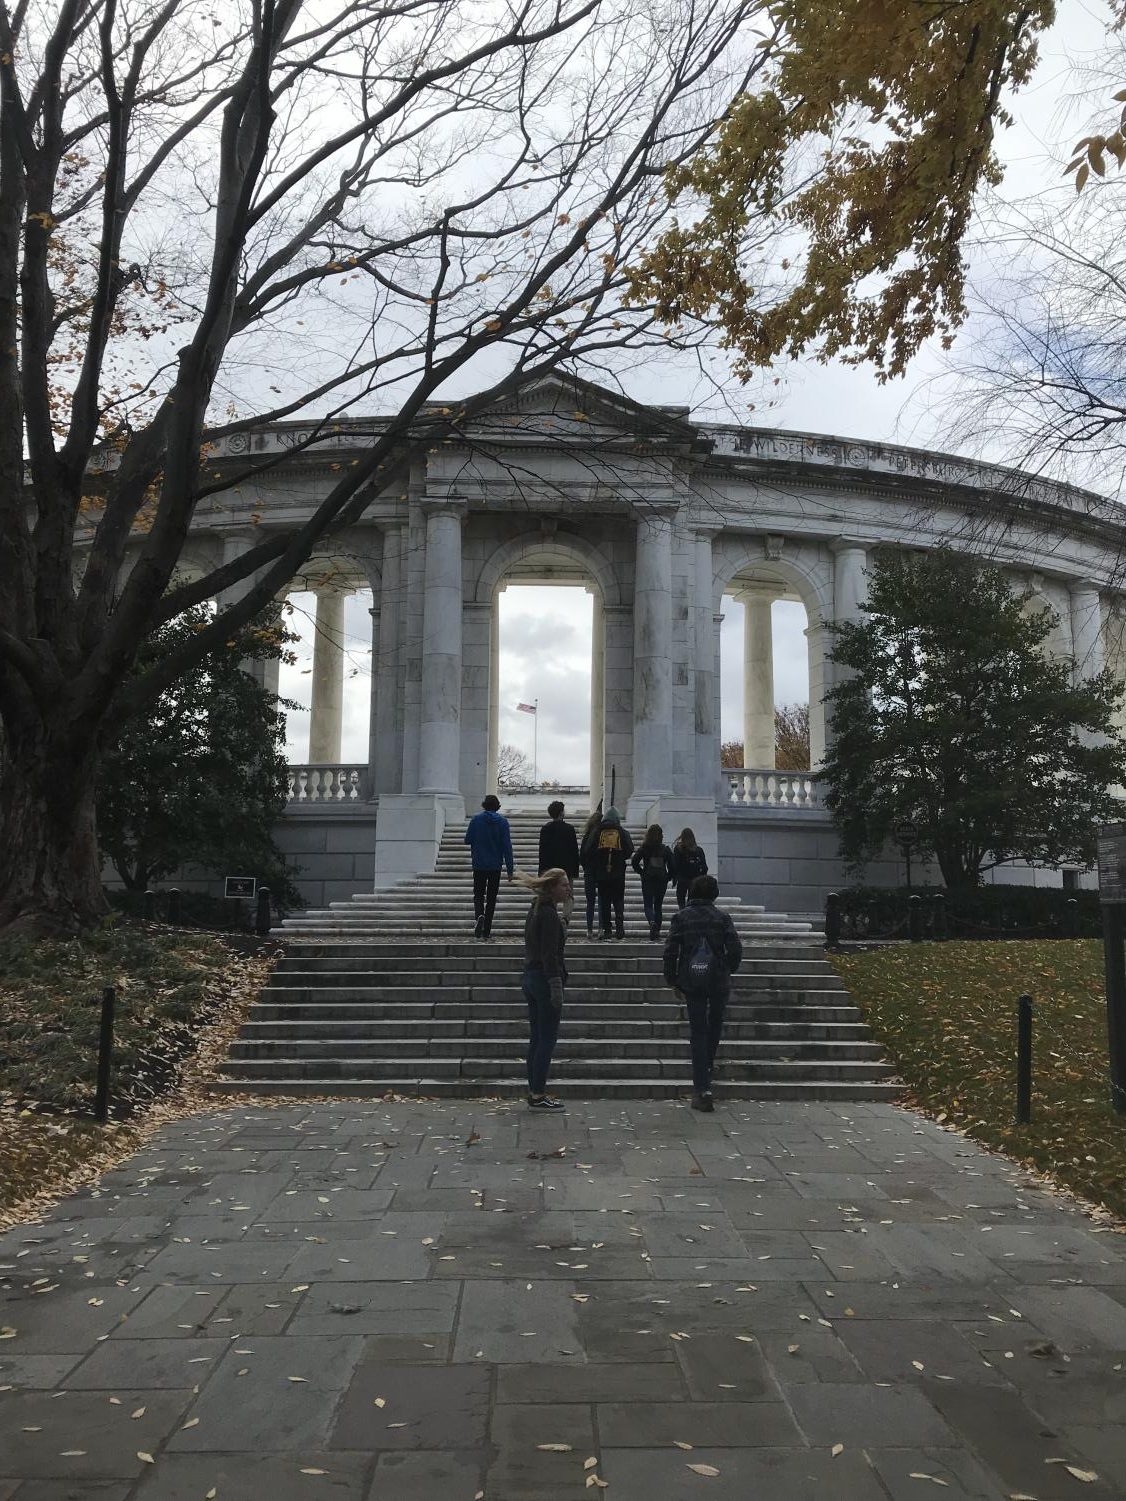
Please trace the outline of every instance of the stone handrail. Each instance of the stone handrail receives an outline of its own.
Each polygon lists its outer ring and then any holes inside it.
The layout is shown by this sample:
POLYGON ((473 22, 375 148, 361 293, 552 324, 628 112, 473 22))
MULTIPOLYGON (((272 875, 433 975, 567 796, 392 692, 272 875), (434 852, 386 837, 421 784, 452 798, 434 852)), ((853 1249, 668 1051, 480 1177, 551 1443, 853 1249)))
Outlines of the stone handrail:
POLYGON ((289 785, 288 806, 335 806, 358 805, 368 799, 368 764, 308 763, 288 766, 289 785))
POLYGON ((819 809, 823 806, 821 788, 817 777, 809 771, 784 771, 769 769, 739 768, 725 768, 723 774, 728 790, 725 808, 778 807, 808 809, 819 809))

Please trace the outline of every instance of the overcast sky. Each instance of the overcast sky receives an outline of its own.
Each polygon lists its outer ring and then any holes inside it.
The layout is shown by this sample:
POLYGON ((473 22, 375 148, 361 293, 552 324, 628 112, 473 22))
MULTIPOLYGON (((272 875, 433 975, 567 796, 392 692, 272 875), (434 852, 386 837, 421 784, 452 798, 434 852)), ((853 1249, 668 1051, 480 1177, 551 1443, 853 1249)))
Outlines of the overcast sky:
MULTIPOLYGON (((533 754, 532 717, 515 711, 517 702, 539 699, 538 771, 542 778, 584 783, 589 772, 590 596, 580 589, 519 587, 501 594, 501 738, 533 754)), ((906 379, 881 386, 867 369, 804 362, 790 369, 766 406, 761 394, 727 383, 725 420, 745 420, 763 425, 962 451, 958 433, 944 430, 933 383, 947 367, 943 357, 931 349, 920 356, 906 379), (752 399, 756 410, 742 417, 752 399)), ((1059 180, 1050 155, 1070 143, 1071 123, 1061 113, 1069 86, 1069 57, 1096 50, 1104 33, 1105 9, 1082 0, 1064 0, 1056 27, 1042 48, 1043 59, 1034 84, 1016 101, 1014 127, 1002 135, 999 149, 1006 164, 1005 194, 1018 197, 1059 180)), ((369 592, 354 595, 346 604, 346 682, 342 760, 366 762, 371 669, 369 592)), ((287 755, 295 762, 308 758, 313 596, 292 596, 291 628, 302 635, 295 667, 282 667, 281 692, 302 706, 288 716, 287 755)), ((808 700, 804 608, 781 601, 773 607, 775 694, 778 704, 808 700)), ((725 598, 721 643, 722 738, 742 739, 742 605, 725 598)), ((695 396, 694 407, 716 409, 714 392, 681 369, 640 367, 626 384, 630 395, 643 402, 684 402, 686 389, 695 396)))

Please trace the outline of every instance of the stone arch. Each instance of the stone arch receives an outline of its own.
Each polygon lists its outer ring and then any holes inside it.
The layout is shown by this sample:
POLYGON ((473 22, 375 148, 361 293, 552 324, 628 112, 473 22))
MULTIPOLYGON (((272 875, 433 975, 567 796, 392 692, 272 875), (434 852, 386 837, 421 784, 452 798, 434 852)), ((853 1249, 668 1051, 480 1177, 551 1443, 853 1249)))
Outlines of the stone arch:
POLYGON ((612 567, 601 551, 592 544, 571 532, 546 533, 538 531, 520 534, 497 547, 482 567, 471 595, 471 603, 490 605, 508 572, 518 563, 531 559, 549 562, 553 553, 562 562, 579 564, 589 575, 603 606, 617 606, 623 604, 621 587, 612 567))

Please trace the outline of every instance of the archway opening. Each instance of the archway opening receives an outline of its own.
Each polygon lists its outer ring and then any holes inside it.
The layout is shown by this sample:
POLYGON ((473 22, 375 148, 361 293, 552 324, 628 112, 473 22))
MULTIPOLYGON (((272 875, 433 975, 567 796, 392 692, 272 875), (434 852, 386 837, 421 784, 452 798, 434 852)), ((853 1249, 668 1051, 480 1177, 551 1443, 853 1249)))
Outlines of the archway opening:
POLYGON ((371 587, 342 578, 328 588, 297 590, 287 596, 283 615, 288 628, 298 639, 290 645, 295 661, 280 663, 277 686, 280 698, 295 705, 286 709, 286 757, 291 765, 338 763, 366 767, 368 763, 372 672, 371 587))
POLYGON ((502 793, 536 788, 538 794, 555 787, 587 790, 590 782, 594 601, 590 590, 573 582, 522 581, 502 586, 498 596, 498 645, 495 693, 496 780, 502 793))
POLYGON ((721 759, 725 765, 762 769, 806 770, 810 765, 810 737, 817 741, 821 717, 819 681, 822 667, 805 605, 787 582, 758 575, 733 581, 723 595, 720 658, 721 759), (811 683, 817 691, 817 703, 811 693, 811 683))

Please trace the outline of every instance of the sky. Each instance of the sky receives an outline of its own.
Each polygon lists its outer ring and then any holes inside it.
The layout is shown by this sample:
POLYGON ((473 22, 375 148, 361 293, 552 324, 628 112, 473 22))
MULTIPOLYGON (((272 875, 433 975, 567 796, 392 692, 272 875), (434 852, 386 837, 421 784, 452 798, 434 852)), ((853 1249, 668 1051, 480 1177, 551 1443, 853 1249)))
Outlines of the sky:
MULTIPOLYGON (((582 589, 511 587, 501 595, 501 739, 533 755, 533 717, 516 711, 517 702, 538 700, 538 770, 540 777, 566 783, 586 781, 589 766, 590 598, 582 589)), ((924 349, 904 379, 881 385, 868 369, 807 361, 791 366, 767 407, 760 402, 745 420, 767 426, 960 451, 958 433, 945 428, 935 382, 948 381, 950 360, 935 349, 924 349)), ((1000 153, 1007 169, 1001 196, 1020 197, 1058 182, 1057 155, 1077 134, 1066 114, 1071 59, 1096 51, 1104 34, 1105 9, 1086 0, 1064 0, 1056 26, 1042 46, 1042 60, 1032 85, 1014 103, 1015 124, 1000 139, 1000 153)), ((366 762, 371 674, 370 593, 364 590, 347 600, 343 762, 366 762)), ((288 715, 287 754, 291 762, 307 760, 314 597, 294 595, 289 627, 300 635, 295 666, 282 668, 280 692, 300 705, 288 715)), ((804 609, 796 603, 776 602, 772 611, 776 703, 806 702, 808 687, 804 609)), ((742 605, 727 597, 721 631, 721 731, 723 740, 742 739, 742 605)), ((626 383, 629 395, 642 402, 685 402, 685 371, 640 367, 626 383)), ((755 395, 731 383, 725 420, 737 420, 755 395)), ((712 395, 702 383, 698 389, 701 402, 712 395)))

